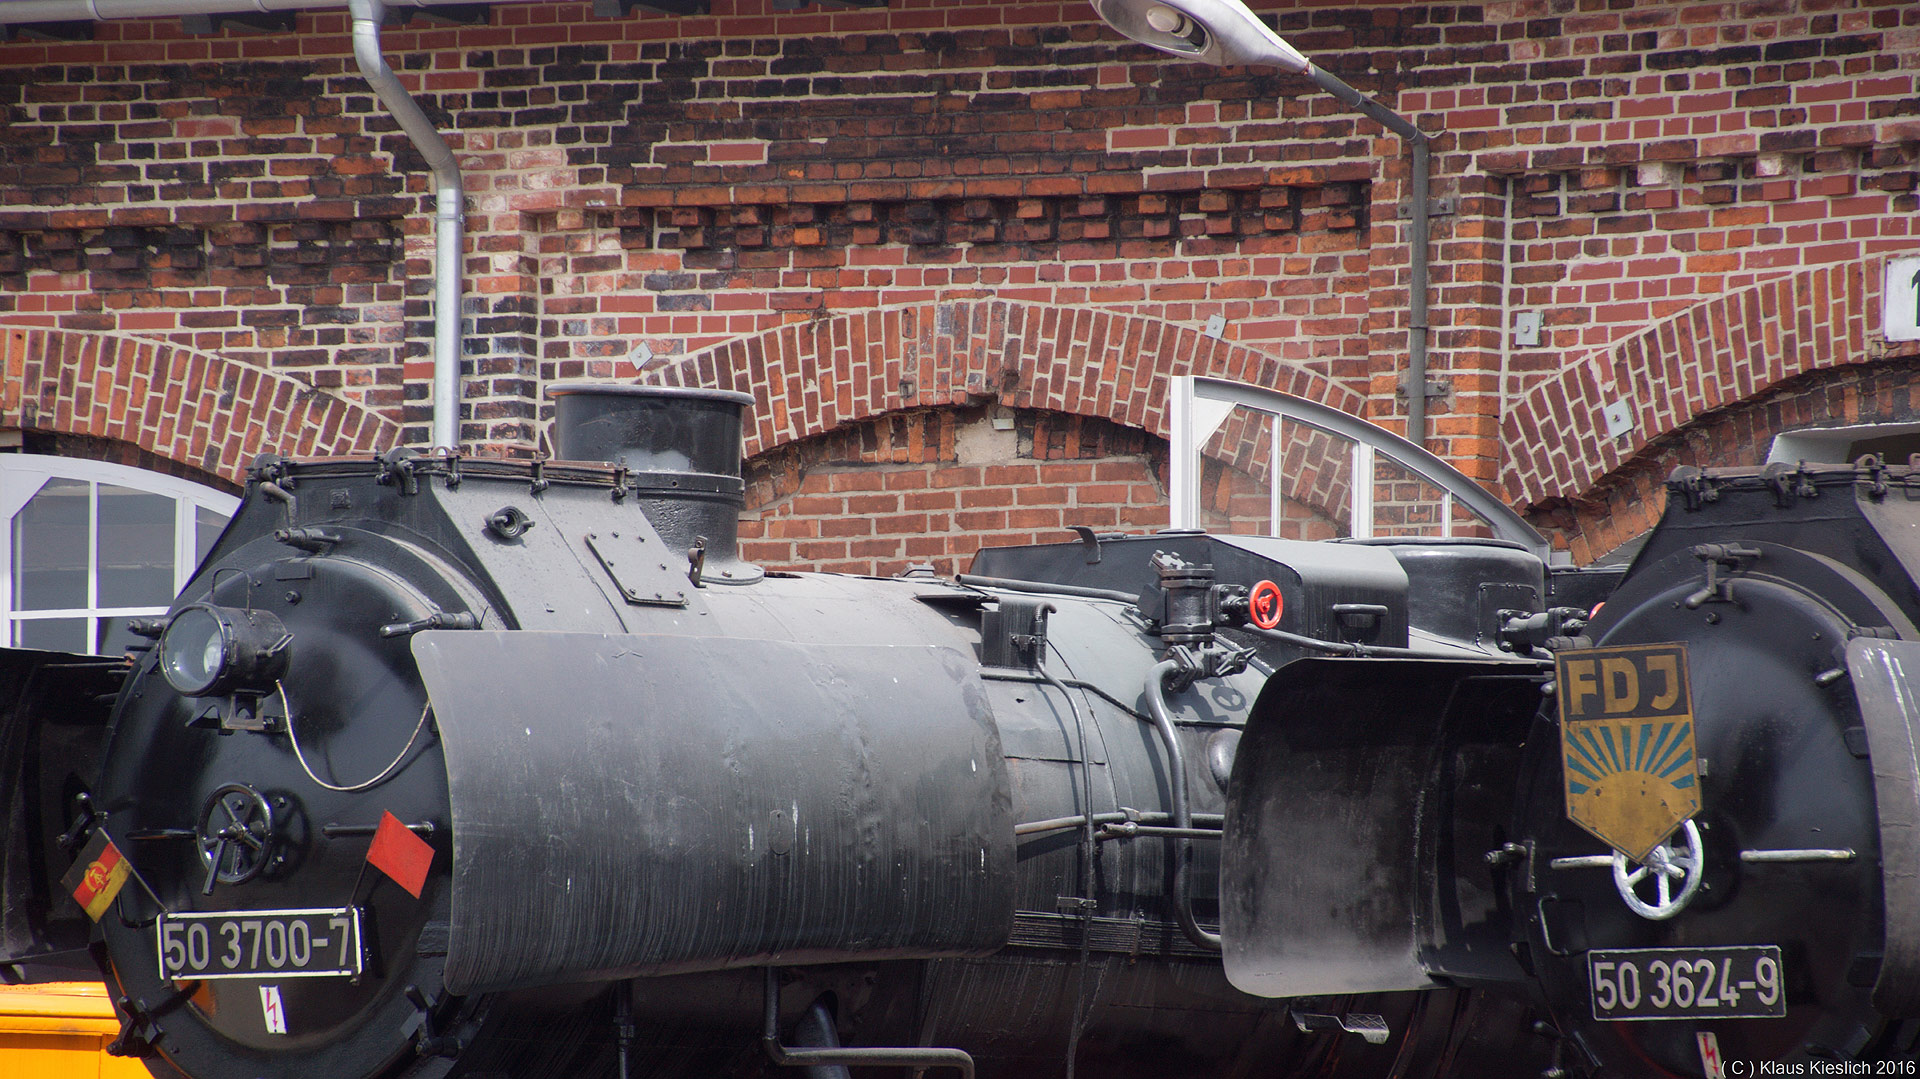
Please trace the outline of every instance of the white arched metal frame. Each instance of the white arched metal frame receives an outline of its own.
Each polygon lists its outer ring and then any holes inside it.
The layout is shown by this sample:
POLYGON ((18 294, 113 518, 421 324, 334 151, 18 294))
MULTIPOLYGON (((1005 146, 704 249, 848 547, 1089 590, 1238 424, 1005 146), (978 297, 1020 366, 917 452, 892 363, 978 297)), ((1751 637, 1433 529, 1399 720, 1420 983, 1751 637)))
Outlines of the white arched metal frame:
POLYGON ((0 517, 6 524, 5 542, 0 544, 0 612, 6 616, 0 644, 18 646, 23 622, 87 618, 89 650, 98 646, 102 619, 150 617, 166 613, 167 606, 109 607, 98 604, 100 553, 99 489, 102 484, 170 498, 175 504, 172 544, 172 593, 177 593, 197 568, 200 552, 201 510, 218 516, 222 527, 237 509, 240 499, 201 484, 134 467, 82 459, 26 454, 0 454, 0 517), (17 515, 54 479, 88 483, 88 508, 85 606, 54 609, 17 610, 16 581, 17 515))
MULTIPOLYGON (((1365 539, 1373 535, 1373 484, 1362 479, 1374 476, 1378 458, 1386 459, 1431 484, 1443 493, 1442 534, 1449 532, 1455 503, 1484 521, 1496 538, 1520 543, 1546 559, 1551 544, 1512 509, 1449 464, 1414 443, 1359 418, 1315 402, 1246 384, 1198 376, 1171 376, 1168 387, 1170 524, 1174 528, 1199 528, 1199 488, 1202 448, 1238 406, 1269 415, 1272 451, 1271 474, 1278 477, 1283 425, 1296 421, 1352 442, 1350 502, 1352 536, 1365 539)), ((1277 532, 1283 498, 1278 482, 1269 483, 1270 518, 1277 532)))

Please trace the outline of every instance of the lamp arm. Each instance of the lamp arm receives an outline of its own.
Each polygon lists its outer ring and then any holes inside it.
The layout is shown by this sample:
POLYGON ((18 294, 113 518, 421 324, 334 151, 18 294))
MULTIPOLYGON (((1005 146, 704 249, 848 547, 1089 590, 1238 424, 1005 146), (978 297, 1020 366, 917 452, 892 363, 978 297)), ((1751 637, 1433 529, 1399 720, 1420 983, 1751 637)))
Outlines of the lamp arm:
POLYGON ((1303 73, 1318 87, 1411 143, 1423 143, 1429 138, 1408 120, 1348 84, 1335 75, 1316 64, 1310 64, 1303 73))

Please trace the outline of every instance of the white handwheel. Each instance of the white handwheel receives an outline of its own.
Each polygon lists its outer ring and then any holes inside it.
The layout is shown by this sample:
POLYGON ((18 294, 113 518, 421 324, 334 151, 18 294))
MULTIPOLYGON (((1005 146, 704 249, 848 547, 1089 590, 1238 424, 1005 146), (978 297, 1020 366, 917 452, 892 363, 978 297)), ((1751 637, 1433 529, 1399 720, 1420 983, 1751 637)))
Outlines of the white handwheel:
POLYGON ((1689 819, 1674 838, 1682 841, 1678 846, 1670 840, 1655 847, 1643 862, 1635 863, 1631 870, 1626 856, 1616 852, 1611 860, 1615 886, 1630 910, 1648 920, 1664 920, 1673 917, 1688 905, 1700 886, 1704 865, 1703 839, 1697 826, 1689 819), (1637 889, 1647 878, 1652 878, 1655 896, 1651 901, 1642 898, 1637 889))

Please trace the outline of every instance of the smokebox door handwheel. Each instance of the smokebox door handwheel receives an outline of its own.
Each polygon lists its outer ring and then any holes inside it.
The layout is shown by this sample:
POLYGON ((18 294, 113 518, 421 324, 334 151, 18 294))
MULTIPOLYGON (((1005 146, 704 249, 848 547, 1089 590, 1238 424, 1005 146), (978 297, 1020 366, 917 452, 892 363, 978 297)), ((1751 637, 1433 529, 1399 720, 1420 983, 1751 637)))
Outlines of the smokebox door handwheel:
POLYGON ((200 894, 211 895, 216 884, 239 884, 253 879, 266 867, 272 854, 274 835, 273 809, 268 800, 246 784, 231 783, 220 786, 208 799, 201 812, 196 832, 202 860, 208 868, 208 876, 200 894))

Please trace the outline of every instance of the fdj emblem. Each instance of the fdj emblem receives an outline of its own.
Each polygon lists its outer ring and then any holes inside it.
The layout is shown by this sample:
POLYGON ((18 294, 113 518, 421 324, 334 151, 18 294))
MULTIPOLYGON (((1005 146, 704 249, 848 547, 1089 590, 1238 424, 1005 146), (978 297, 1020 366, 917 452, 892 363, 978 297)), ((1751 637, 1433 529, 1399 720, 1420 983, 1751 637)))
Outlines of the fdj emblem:
POLYGON ((1639 862, 1700 807, 1696 752, 1685 645, 1675 643, 1562 651, 1555 658, 1568 817, 1620 852, 1639 862))

